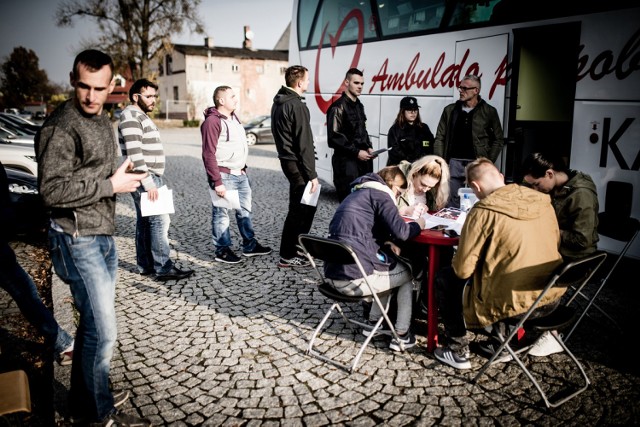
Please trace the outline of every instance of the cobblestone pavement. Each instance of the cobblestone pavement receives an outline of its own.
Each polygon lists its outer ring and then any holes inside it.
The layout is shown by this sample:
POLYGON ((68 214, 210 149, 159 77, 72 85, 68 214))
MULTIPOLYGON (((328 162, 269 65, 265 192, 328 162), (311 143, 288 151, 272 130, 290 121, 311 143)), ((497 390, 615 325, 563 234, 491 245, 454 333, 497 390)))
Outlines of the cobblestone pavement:
MULTIPOLYGON (((211 236, 210 201, 201 156, 199 129, 163 129, 161 133, 168 156, 167 180, 174 193, 176 212, 172 217, 170 237, 178 265, 197 270, 190 280, 159 282, 137 274, 135 264, 135 213, 130 196, 119 197, 116 238, 121 261, 117 286, 118 340, 112 364, 113 387, 131 390, 133 397, 124 405, 124 411, 149 417, 155 425, 270 425, 509 425, 631 425, 639 423, 640 378, 636 360, 627 344, 635 337, 625 332, 624 338, 602 319, 584 321, 570 343, 593 383, 585 393, 555 410, 546 411, 535 389, 514 363, 497 365, 475 387, 468 382, 474 373, 457 371, 439 364, 426 350, 426 326, 416 322, 419 345, 403 353, 390 352, 387 341, 379 340, 364 353, 362 369, 351 375, 305 354, 308 337, 330 304, 316 289, 311 269, 284 270, 277 268, 279 238, 287 206, 288 184, 279 168, 274 145, 251 146, 249 164, 253 190, 253 218, 258 241, 275 249, 271 255, 249 258, 236 266, 215 262, 211 236)), ((335 322, 321 345, 333 354, 350 355, 363 338, 335 322)), ((565 354, 535 359, 534 371, 548 374, 556 387, 576 378, 567 367, 565 354)), ((330 190, 323 189, 312 233, 324 234, 338 202, 330 190)), ((615 305, 614 312, 631 323, 632 309, 623 303, 636 296, 623 285, 610 287, 604 301, 615 305)), ((66 286, 54 279, 55 314, 71 331, 73 319, 66 286)), ((54 384, 58 417, 66 416, 66 393, 69 369, 56 367, 54 384)), ((476 370, 485 359, 475 355, 471 361, 476 370)), ((238 247, 237 227, 232 223, 234 244, 238 247)))

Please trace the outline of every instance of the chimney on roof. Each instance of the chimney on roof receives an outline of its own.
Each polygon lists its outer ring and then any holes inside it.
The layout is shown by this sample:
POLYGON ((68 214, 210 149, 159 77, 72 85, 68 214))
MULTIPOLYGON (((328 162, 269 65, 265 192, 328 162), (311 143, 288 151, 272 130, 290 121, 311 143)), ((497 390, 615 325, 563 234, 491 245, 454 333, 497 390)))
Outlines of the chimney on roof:
POLYGON ((204 43, 205 47, 209 48, 210 49, 214 47, 214 41, 213 37, 205 37, 204 39, 204 43))
POLYGON ((243 48, 246 49, 250 50, 254 50, 252 46, 252 42, 254 35, 255 34, 251 31, 249 26, 244 26, 244 35, 243 48))

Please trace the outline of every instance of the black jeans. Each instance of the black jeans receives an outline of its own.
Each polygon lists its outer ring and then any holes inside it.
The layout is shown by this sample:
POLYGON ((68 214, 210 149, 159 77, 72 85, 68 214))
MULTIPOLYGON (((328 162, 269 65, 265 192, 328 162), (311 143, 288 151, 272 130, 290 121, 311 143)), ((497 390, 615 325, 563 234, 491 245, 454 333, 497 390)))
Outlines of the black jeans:
POLYGON ((339 201, 342 202, 351 192, 351 183, 357 178, 368 173, 373 172, 373 160, 361 161, 349 154, 335 150, 332 159, 333 177, 333 181, 339 201))
POLYGON ((453 158, 449 160, 450 178, 449 184, 450 190, 450 196, 448 202, 447 207, 460 208, 460 199, 457 191, 465 186, 466 178, 465 167, 474 160, 470 159, 457 159, 453 158))
POLYGON ((464 288, 468 280, 457 277, 452 267, 447 267, 440 270, 436 276, 436 293, 438 300, 439 311, 444 327, 446 337, 450 340, 449 347, 454 351, 458 353, 467 353, 469 341, 466 337, 466 330, 463 313, 463 302, 462 297, 464 288))
POLYGON ((301 201, 307 181, 301 172, 297 161, 280 159, 281 167, 290 184, 289 195, 289 209, 284 223, 281 240, 280 249, 280 257, 286 259, 292 259, 297 253, 298 236, 309 232, 311 228, 317 207, 302 204, 301 201))

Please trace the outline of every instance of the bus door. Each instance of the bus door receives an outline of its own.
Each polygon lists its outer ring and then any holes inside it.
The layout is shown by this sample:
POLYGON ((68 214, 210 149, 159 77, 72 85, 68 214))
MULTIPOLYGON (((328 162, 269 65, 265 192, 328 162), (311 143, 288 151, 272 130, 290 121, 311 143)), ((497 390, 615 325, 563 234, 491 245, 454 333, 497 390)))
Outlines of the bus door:
POLYGON ((533 152, 544 151, 551 151, 563 157, 568 165, 571 153, 574 102, 576 90, 576 73, 580 39, 580 22, 514 29, 513 49, 510 78, 510 92, 508 110, 508 121, 506 142, 505 177, 508 182, 518 181, 522 178, 520 169, 524 158, 533 152))

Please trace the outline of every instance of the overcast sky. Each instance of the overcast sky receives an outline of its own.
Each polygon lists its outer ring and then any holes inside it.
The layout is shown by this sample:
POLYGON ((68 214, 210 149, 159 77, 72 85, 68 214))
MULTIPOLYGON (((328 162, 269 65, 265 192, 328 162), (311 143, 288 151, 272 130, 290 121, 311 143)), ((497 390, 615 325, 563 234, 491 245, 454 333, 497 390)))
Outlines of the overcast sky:
MULTIPOLYGON (((68 75, 82 40, 91 39, 97 30, 95 23, 87 18, 76 20, 73 27, 58 28, 55 24, 55 12, 60 0, 10 0, 4 2, 0 11, 0 62, 4 62, 15 47, 20 46, 33 50, 39 58, 40 68, 46 71, 50 81, 61 84, 68 84, 68 75)), ((242 47, 244 26, 249 25, 254 34, 253 47, 259 49, 272 49, 275 45, 291 20, 293 0, 202 0, 199 9, 201 19, 205 25, 205 30, 214 40, 215 46, 228 47, 242 47)), ((184 34, 174 38, 175 43, 200 45, 204 43, 204 36, 184 34)))

